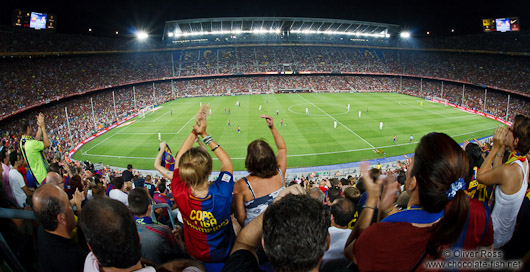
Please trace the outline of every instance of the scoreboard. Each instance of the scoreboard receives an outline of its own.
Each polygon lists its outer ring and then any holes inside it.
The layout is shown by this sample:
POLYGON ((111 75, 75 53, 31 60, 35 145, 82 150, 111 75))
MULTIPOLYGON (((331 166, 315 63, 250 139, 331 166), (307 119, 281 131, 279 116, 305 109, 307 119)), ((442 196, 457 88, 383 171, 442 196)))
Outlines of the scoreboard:
POLYGON ((488 19, 483 19, 483 31, 486 32, 500 32, 515 31, 519 31, 520 29, 519 22, 519 18, 517 17, 510 17, 506 18, 488 19))
POLYGON ((56 26, 56 17, 54 14, 50 14, 37 12, 26 11, 18 9, 14 11, 13 20, 13 24, 14 28, 19 29, 24 29, 45 30, 55 30, 56 26))

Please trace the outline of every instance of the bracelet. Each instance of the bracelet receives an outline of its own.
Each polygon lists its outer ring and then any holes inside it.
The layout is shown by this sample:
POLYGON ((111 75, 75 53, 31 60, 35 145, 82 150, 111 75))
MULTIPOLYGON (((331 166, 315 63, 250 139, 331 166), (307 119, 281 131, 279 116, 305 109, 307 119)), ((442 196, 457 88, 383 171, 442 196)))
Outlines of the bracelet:
POLYGON ((372 207, 363 205, 362 208, 367 208, 375 210, 375 207, 372 207))
POLYGON ((198 136, 198 134, 199 133, 195 132, 196 131, 192 129, 191 133, 195 135, 196 136, 198 136))
POLYGON ((208 135, 207 136, 203 138, 203 142, 207 145, 212 141, 213 141, 212 136, 208 135))
POLYGON ((220 144, 219 144, 214 148, 210 150, 213 152, 219 148, 220 146, 220 144))
POLYGON ((214 141, 213 138, 210 137, 210 138, 205 141, 205 144, 208 145, 214 141))

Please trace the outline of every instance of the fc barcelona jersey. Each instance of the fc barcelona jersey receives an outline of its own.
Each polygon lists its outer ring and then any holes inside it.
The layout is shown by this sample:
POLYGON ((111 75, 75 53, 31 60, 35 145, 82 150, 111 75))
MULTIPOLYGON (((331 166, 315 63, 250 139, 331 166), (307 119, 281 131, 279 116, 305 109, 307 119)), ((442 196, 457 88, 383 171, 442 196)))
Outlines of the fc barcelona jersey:
POLYGON ((192 195, 190 186, 183 181, 179 174, 179 168, 174 171, 171 187, 175 201, 182 215, 184 226, 184 237, 186 248, 189 254, 200 261, 209 262, 222 262, 226 260, 235 241, 235 234, 232 226, 230 206, 231 206, 234 183, 232 174, 228 172, 221 172, 217 180, 210 185, 208 193, 205 198, 198 198, 192 195))

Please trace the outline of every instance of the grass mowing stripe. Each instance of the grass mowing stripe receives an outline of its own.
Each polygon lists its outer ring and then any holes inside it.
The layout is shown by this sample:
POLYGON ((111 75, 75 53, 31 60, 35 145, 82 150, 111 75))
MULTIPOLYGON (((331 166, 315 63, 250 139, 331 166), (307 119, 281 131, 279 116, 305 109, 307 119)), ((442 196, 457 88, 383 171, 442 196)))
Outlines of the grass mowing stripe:
MULTIPOLYGON (((183 142, 188 133, 182 133, 184 127, 191 129, 192 121, 199 108, 200 102, 210 104, 213 113, 208 118, 208 131, 223 147, 233 160, 234 170, 244 170, 244 160, 248 143, 256 139, 263 138, 275 149, 273 137, 260 114, 272 115, 275 120, 275 125, 284 139, 288 149, 288 168, 344 163, 384 157, 382 153, 377 153, 360 138, 367 140, 374 147, 382 150, 389 156, 412 153, 421 136, 433 131, 444 132, 459 142, 472 139, 471 134, 478 138, 490 136, 499 122, 483 117, 471 115, 456 109, 410 96, 390 93, 343 93, 339 94, 317 93, 315 94, 279 94, 190 98, 178 99, 162 105, 164 108, 146 115, 142 122, 137 121, 125 128, 118 128, 108 132, 90 142, 74 155, 75 159, 124 167, 130 163, 139 169, 152 169, 159 144, 156 132, 161 131, 163 140, 175 149, 183 142), (341 125, 333 129, 333 120, 340 121, 341 125), (409 137, 412 133, 416 142, 409 145, 409 137), (394 132, 397 136, 396 145, 391 144, 394 132), (384 121, 384 130, 379 130, 379 121, 384 121), (232 109, 230 115, 224 112, 224 107, 232 109), (310 116, 305 115, 305 107, 310 108, 310 116), (237 124, 241 125, 241 133, 237 134, 237 124), (362 117, 358 118, 358 111, 362 111, 362 117), (355 132, 361 138, 355 136, 348 128, 355 132), (85 149, 90 150, 87 155, 83 155, 85 149), (284 125, 280 126, 280 119, 284 120, 284 125), (226 126, 231 119, 231 127, 226 126), (241 106, 235 104, 239 99, 241 106), (174 115, 166 114, 172 110, 174 115), (350 112, 346 111, 350 103, 350 112), (420 110, 422 108, 432 112, 420 110), (262 110, 258 110, 261 104, 262 110)), ((219 162, 214 160, 214 171, 219 169, 219 162)))
POLYGON ((335 118, 317 106, 315 105, 304 97, 299 94, 298 95, 300 96, 305 100, 318 109, 326 115, 341 125, 349 131, 355 135, 371 147, 371 148, 375 148, 374 146, 367 141, 352 130, 350 129, 335 118))

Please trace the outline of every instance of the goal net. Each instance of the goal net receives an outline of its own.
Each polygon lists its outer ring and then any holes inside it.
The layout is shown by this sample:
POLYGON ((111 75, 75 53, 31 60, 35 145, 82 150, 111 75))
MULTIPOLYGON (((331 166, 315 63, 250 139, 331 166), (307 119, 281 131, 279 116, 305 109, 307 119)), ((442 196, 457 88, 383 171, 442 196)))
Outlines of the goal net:
POLYGON ((154 107, 153 105, 149 105, 141 109, 140 110, 138 117, 139 119, 143 119, 152 112, 152 111, 154 107))
POLYGON ((433 97, 432 100, 434 102, 444 104, 446 106, 448 105, 449 101, 446 99, 438 97, 433 97))

